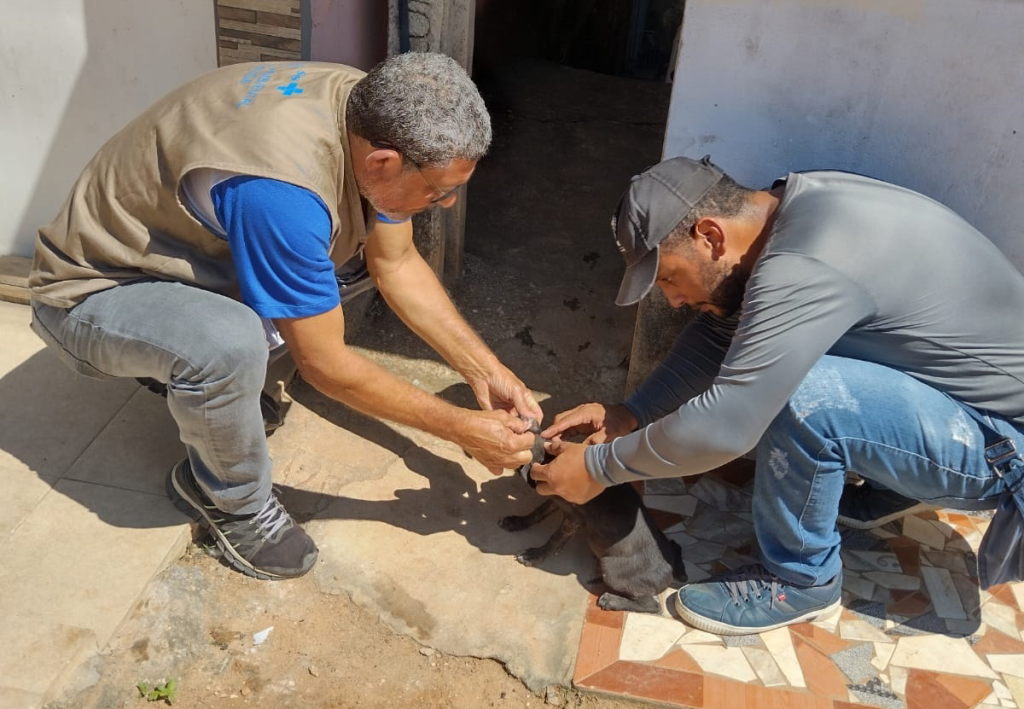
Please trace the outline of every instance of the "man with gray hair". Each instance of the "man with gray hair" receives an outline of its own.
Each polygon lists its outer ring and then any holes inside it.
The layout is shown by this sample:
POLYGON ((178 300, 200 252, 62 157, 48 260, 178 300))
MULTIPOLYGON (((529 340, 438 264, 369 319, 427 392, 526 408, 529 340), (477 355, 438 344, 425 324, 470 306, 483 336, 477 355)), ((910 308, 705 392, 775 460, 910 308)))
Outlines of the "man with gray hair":
POLYGON ((269 359, 288 348, 303 378, 322 392, 366 414, 410 425, 456 443, 495 473, 528 462, 533 439, 525 420, 543 415, 525 384, 503 365, 462 318, 413 243, 410 216, 433 206, 451 207, 489 145, 491 132, 487 111, 472 81, 454 60, 439 54, 411 53, 390 58, 367 73, 339 65, 293 61, 235 65, 213 71, 170 93, 115 135, 87 165, 56 220, 40 229, 31 281, 34 330, 75 370, 92 377, 136 377, 162 383, 188 455, 170 473, 168 488, 178 504, 211 531, 229 564, 257 578, 295 578, 311 569, 318 548, 278 502, 271 488, 271 467, 259 402, 269 359), (458 408, 417 388, 345 346, 342 293, 335 272, 360 272, 361 265, 397 314, 466 378, 483 410, 458 408))

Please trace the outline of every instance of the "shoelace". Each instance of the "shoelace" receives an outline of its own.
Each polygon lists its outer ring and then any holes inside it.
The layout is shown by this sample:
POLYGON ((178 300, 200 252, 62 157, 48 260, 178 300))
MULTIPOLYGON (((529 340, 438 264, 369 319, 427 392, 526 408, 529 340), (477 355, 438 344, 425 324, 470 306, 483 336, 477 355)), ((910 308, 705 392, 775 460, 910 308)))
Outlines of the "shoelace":
POLYGON ((774 606, 782 580, 759 565, 751 565, 749 566, 741 567, 729 573, 720 580, 729 592, 733 605, 738 605, 742 602, 747 602, 751 596, 759 600, 764 590, 768 589, 770 594, 769 601, 769 608, 774 606))
POLYGON ((258 527, 262 530, 267 537, 272 537, 286 525, 290 521, 290 517, 284 508, 278 501, 275 495, 271 494, 263 508, 254 516, 253 520, 258 527))

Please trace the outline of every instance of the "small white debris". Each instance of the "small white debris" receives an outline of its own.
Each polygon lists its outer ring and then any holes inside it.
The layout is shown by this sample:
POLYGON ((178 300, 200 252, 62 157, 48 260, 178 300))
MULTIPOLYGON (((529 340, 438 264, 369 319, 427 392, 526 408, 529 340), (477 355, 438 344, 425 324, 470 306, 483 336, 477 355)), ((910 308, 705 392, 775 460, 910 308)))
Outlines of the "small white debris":
POLYGON ((436 651, 434 648, 428 647, 419 647, 419 654, 429 657, 435 655, 436 651))
POLYGON ((260 645, 264 643, 273 629, 273 625, 264 629, 253 634, 253 641, 254 645, 260 645))
POLYGON ((549 686, 546 691, 545 696, 546 703, 553 706, 561 707, 566 704, 566 696, 560 688, 553 686, 549 686))
POLYGON ((308 673, 315 678, 319 677, 319 673, 315 665, 310 664, 307 668, 308 673))

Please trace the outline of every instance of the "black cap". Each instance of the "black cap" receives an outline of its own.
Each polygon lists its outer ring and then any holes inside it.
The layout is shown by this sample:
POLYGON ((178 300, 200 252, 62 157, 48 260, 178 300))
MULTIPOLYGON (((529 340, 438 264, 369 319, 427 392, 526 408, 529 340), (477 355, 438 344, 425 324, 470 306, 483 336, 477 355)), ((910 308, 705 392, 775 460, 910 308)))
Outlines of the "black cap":
POLYGON ((649 291, 655 282, 658 266, 658 245, 721 178, 724 173, 706 156, 700 160, 678 157, 666 160, 633 177, 619 204, 612 222, 612 229, 616 244, 626 263, 627 268, 615 301, 617 305, 632 305, 642 299, 649 291))

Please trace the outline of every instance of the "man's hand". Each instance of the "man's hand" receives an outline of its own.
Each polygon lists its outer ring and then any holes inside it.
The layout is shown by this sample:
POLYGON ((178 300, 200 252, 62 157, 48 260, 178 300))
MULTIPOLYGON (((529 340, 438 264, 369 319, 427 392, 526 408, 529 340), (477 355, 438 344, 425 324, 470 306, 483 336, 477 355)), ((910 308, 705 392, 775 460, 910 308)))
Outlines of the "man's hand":
POLYGON ((496 409, 518 413, 521 418, 531 418, 539 423, 543 418, 543 412, 534 398, 532 393, 521 380, 500 362, 496 363, 487 373, 477 377, 467 377, 467 381, 474 393, 481 408, 488 411, 496 409))
POLYGON ((563 434, 588 436, 591 443, 608 442, 633 431, 638 427, 638 423, 632 413, 622 404, 607 405, 599 403, 586 403, 556 415, 553 424, 543 431, 541 435, 546 438, 552 438, 563 434))
POLYGON ((546 451, 557 457, 548 464, 533 464, 530 475, 537 483, 536 491, 542 495, 557 495, 570 502, 578 504, 586 503, 601 493, 606 488, 592 479, 584 464, 585 444, 571 443, 556 439, 546 445, 546 451))
POLYGON ((531 461, 534 435, 528 431, 529 423, 514 414, 502 410, 488 411, 476 411, 463 409, 463 415, 450 439, 459 445, 469 454, 488 469, 493 475, 500 475, 503 469, 513 469, 531 461))

